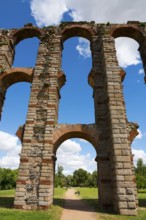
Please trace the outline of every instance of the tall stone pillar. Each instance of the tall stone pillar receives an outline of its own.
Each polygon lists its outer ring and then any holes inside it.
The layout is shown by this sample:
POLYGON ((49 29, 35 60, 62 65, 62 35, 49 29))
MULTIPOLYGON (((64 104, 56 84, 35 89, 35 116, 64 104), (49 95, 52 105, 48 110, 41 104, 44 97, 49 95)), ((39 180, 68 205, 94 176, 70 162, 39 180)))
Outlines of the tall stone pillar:
POLYGON ((109 139, 110 138, 109 133, 109 128, 108 119, 109 115, 108 108, 108 98, 106 90, 106 85, 105 72, 103 63, 102 50, 102 42, 100 37, 95 35, 92 39, 92 44, 91 42, 92 47, 92 51, 93 67, 91 72, 89 76, 89 82, 90 84, 93 88, 93 94, 95 109, 95 121, 98 131, 100 131, 99 138, 99 142, 97 148, 97 157, 96 159, 98 167, 98 185, 99 203, 103 208, 108 209, 113 207, 112 195, 111 184, 111 176, 110 159, 109 150, 110 146, 109 139))
POLYGON ((38 53, 34 74, 30 99, 24 133, 23 139, 22 150, 20 158, 19 176, 18 177, 16 191, 15 200, 14 204, 16 208, 29 209, 46 209, 52 204, 53 200, 54 178, 54 160, 52 140, 52 134, 54 129, 57 122, 58 115, 58 102, 59 98, 58 83, 58 73, 60 69, 61 56, 60 37, 55 32, 58 27, 51 28, 51 27, 45 30, 46 32, 45 36, 42 36, 38 53))
MULTIPOLYGON (((14 54, 14 49, 12 44, 9 38, 8 39, 8 35, 9 31, 3 29, 1 30, 0 31, 0 74, 3 74, 7 69, 11 68, 13 62, 14 54)), ((2 112, 2 108, 4 103, 6 90, 5 85, 0 85, 1 89, 0 87, 0 120, 1 118, 2 112)))
POLYGON ((115 51, 114 40, 108 32, 108 30, 103 28, 100 36, 101 38, 101 45, 102 49, 101 53, 102 65, 102 73, 104 76, 105 99, 105 107, 100 110, 105 112, 104 118, 101 117, 101 120, 105 120, 106 116, 106 124, 108 137, 108 150, 110 154, 110 171, 114 210, 118 213, 124 215, 136 215, 137 213, 136 207, 135 186, 135 179, 132 168, 131 157, 131 150, 129 144, 127 130, 127 123, 124 103, 123 98, 122 88, 120 74, 120 69, 118 65, 115 51))
POLYGON ((3 70, 11 68, 13 62, 14 54, 14 49, 12 44, 8 36, 9 36, 9 31, 7 30, 2 29, 1 31, 0 29, 0 70, 2 70, 3 68, 3 70))

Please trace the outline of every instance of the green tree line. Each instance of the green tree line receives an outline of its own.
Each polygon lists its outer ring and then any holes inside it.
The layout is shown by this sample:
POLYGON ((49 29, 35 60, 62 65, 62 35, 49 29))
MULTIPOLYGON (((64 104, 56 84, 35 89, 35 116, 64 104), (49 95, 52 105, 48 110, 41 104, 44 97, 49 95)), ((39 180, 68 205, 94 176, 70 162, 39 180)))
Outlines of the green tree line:
POLYGON ((3 190, 12 189, 16 187, 16 182, 18 174, 18 169, 14 170, 4 168, 0 168, 0 190, 3 190))
MULTIPOLYGON (((67 175, 66 177, 63 173, 64 170, 62 166, 58 166, 57 170, 55 174, 55 187, 77 187, 75 186, 84 187, 97 187, 98 172, 96 171, 90 173, 85 170, 81 168, 77 170, 74 171, 72 175, 67 175)), ((16 187, 16 182, 18 174, 18 169, 14 170, 4 168, 0 168, 0 190, 2 190, 11 189, 16 187)), ((145 165, 142 159, 138 159, 135 169, 136 179, 137 187, 138 189, 142 189, 146 188, 146 163, 145 165)))
POLYGON ((73 175, 69 175, 65 176, 63 173, 63 168, 62 166, 58 166, 57 173, 56 171, 55 178, 55 187, 69 187, 73 186, 88 187, 97 187, 97 171, 95 171, 91 173, 89 173, 85 170, 81 168, 73 172, 73 175))
POLYGON ((138 159, 137 164, 137 166, 135 168, 136 179, 137 187, 138 189, 142 189, 146 188, 146 166, 143 161, 142 159, 138 159))
MULTIPOLYGON (((73 175, 71 175, 65 176, 63 173, 63 167, 59 165, 56 173, 55 176, 55 185, 56 187, 60 186, 61 187, 67 186, 71 186, 90 187, 97 187, 98 172, 96 171, 95 171, 92 173, 88 173, 87 171, 80 168, 80 169, 74 171, 73 175)), ((138 159, 135 169, 136 180, 137 188, 140 189, 146 189, 146 163, 145 165, 142 159, 138 159)))

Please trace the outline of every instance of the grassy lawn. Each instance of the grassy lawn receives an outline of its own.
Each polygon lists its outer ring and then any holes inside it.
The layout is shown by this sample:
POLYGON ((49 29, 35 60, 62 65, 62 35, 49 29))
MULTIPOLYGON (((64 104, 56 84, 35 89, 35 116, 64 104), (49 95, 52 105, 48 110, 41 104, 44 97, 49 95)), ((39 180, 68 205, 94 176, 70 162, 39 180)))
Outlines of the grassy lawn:
POLYGON ((9 190, 0 190, 0 197, 4 196, 5 197, 14 197, 15 191, 16 190, 13 189, 9 190))
POLYGON ((139 191, 138 195, 139 199, 139 203, 138 216, 123 216, 111 214, 107 214, 103 213, 103 211, 99 208, 98 204, 97 195, 98 193, 96 188, 78 188, 76 189, 80 191, 80 194, 81 198, 87 202, 89 204, 96 209, 98 213, 97 215, 97 219, 100 220, 146 220, 146 190, 143 190, 139 191))
MULTIPOLYGON (((20 210, 12 209, 14 199, 14 195, 15 191, 13 190, 1 190, 0 193, 0 219, 5 220, 55 220, 59 220, 61 215, 62 207, 64 200, 63 201, 64 194, 66 190, 65 189, 57 188, 56 190, 55 188, 54 205, 47 211, 24 211, 20 210), (4 207, 8 207, 9 208, 4 208, 4 207)), ((84 200, 97 210, 97 219, 100 220, 146 220, 146 190, 142 190, 138 192, 139 198, 139 205, 140 207, 138 211, 138 216, 123 216, 105 213, 99 208, 98 201, 97 197, 98 193, 96 188, 77 188, 79 189, 76 189, 80 191, 80 195, 82 198, 84 200)))
POLYGON ((0 219, 5 220, 46 220, 59 220, 61 215, 63 198, 64 197, 65 189, 58 188, 60 189, 55 189, 54 204, 48 211, 25 211, 13 209, 11 209, 13 205, 15 191, 13 190, 1 190, 0 193, 0 219), (8 207, 9 208, 4 208, 4 207, 8 207))

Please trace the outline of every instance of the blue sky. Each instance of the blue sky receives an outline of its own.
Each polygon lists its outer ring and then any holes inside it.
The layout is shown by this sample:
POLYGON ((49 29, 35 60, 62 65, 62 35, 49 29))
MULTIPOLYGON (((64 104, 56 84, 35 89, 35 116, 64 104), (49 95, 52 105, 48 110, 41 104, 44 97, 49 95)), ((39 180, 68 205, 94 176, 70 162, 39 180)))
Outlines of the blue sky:
MULTIPOLYGON (((128 0, 123 3, 123 0, 103 0, 102 2, 97 0, 80 0, 76 1, 70 0, 16 0, 1 0, 0 5, 1 9, 0 18, 0 28, 21 28, 28 22, 40 27, 59 24, 61 20, 66 21, 74 20, 75 21, 83 20, 101 22, 125 23, 129 20, 135 20, 146 21, 146 17, 145 12, 146 4, 145 0, 128 0)), ((59 114, 59 123, 94 123, 94 105, 92 95, 92 89, 88 84, 87 78, 90 71, 92 62, 88 42, 82 39, 76 38, 72 38, 64 42, 64 47, 62 59, 62 69, 67 77, 67 81, 65 85, 61 90, 61 96, 59 114)), ((137 122, 140 126, 139 130, 140 134, 135 140, 132 145, 133 152, 135 155, 135 162, 139 156, 143 158, 146 164, 146 118, 145 114, 146 110, 146 86, 144 83, 144 73, 140 57, 137 51, 138 47, 137 43, 131 39, 122 38, 116 40, 117 55, 120 67, 121 65, 127 73, 123 84, 124 88, 124 96, 126 104, 127 113, 127 117, 129 121, 137 122)), ((18 83, 8 88, 5 104, 3 110, 2 120, 0 124, 0 166, 14 168, 18 167, 19 161, 19 153, 21 149, 20 144, 15 135, 18 127, 25 122, 30 93, 30 83, 18 83)), ((88 142, 78 139, 72 139, 62 144, 57 153, 58 160, 58 164, 63 165, 66 174, 81 167, 91 172, 96 169, 96 163, 94 162, 95 154, 95 150, 88 142), (65 152, 66 158, 63 157, 65 152)), ((36 38, 21 41, 17 46, 15 60, 13 66, 20 67, 34 67, 35 63, 39 40, 36 38)))

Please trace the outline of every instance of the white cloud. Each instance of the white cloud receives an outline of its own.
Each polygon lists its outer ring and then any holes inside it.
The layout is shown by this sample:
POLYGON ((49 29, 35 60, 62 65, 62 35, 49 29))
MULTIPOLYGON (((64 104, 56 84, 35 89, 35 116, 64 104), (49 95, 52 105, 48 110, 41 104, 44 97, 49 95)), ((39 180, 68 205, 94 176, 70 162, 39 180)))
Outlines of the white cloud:
POLYGON ((76 47, 76 49, 79 53, 79 54, 85 58, 87 58, 91 57, 90 43, 87 39, 81 38, 79 38, 79 43, 76 47))
POLYGON ((144 69, 140 69, 138 73, 139 75, 144 74, 144 69))
POLYGON ((31 0, 30 3, 32 14, 38 25, 41 26, 43 25, 46 26, 60 23, 64 13, 70 10, 71 10, 70 15, 74 21, 94 21, 100 23, 106 22, 121 23, 126 22, 129 20, 134 20, 145 21, 146 19, 146 15, 145 11, 146 5, 146 1, 144 0, 129 0, 125 1, 121 0, 101 0, 103 1, 97 0, 80 0, 76 1, 72 0, 36 0, 31 0))
POLYGON ((136 139, 142 139, 143 135, 140 129, 138 129, 139 134, 136 136, 136 139))
POLYGON ((137 161, 137 160, 141 158, 141 160, 142 158, 145 165, 146 163, 146 152, 143 150, 132 149, 132 152, 134 156, 134 164, 136 167, 137 161))
POLYGON ((141 63, 140 56, 138 50, 139 45, 138 44, 135 40, 128 38, 124 37, 120 37, 120 38, 115 39, 115 43, 117 54, 117 58, 120 66, 122 67, 126 67, 132 65, 136 65, 140 63, 141 63))
POLYGON ((81 151, 81 147, 80 144, 79 144, 76 142, 69 139, 69 140, 66 141, 61 144, 57 152, 62 154, 63 153, 65 152, 69 154, 69 155, 75 153, 79 153, 81 151))
POLYGON ((91 21, 93 20, 97 22, 105 22, 109 21, 115 23, 127 22, 127 20, 135 20, 135 18, 141 21, 145 21, 146 19, 145 10, 146 4, 145 0, 138 0, 140 1, 134 0, 129 0, 125 1, 121 0, 101 0, 103 1, 97 0, 89 0, 91 1, 85 0, 80 0, 76 1, 72 0, 68 1, 66 0, 66 4, 69 8, 73 9, 73 13, 70 15, 72 16, 74 21, 82 20, 91 21))
POLYGON ((63 166, 65 175, 72 174, 74 170, 81 168, 87 170, 88 172, 92 172, 97 169, 96 164, 93 157, 92 159, 90 153, 82 154, 81 151, 82 149, 80 145, 76 142, 71 140, 66 140, 68 141, 63 142, 60 146, 57 152, 57 161, 56 166, 60 165, 63 166))
POLYGON ((65 0, 42 0, 31 0, 30 3, 30 4, 32 15, 36 21, 37 25, 39 26, 43 26, 56 25, 60 22, 62 18, 64 13, 68 10, 66 4, 65 5, 65 0))
POLYGON ((14 149, 17 144, 18 138, 8 133, 1 131, 0 132, 0 150, 3 151, 8 151, 14 149))
POLYGON ((0 167, 13 169, 17 169, 19 165, 19 160, 20 162, 19 157, 17 154, 12 156, 12 155, 9 154, 1 158, 0 163, 0 167))
POLYGON ((20 146, 18 138, 10 134, 0 131, 0 153, 1 151, 0 160, 0 167, 7 168, 15 169, 18 168, 19 164, 19 154, 21 150, 21 144, 20 146))

